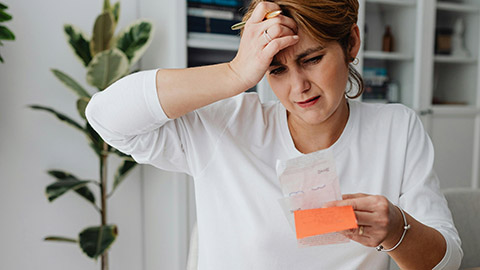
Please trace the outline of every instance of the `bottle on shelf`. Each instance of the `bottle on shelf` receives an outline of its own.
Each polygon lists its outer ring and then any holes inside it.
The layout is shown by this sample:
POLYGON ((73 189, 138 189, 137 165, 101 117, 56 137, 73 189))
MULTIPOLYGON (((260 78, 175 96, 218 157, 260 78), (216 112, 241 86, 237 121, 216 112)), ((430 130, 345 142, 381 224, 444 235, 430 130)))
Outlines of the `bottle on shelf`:
POLYGON ((387 52, 393 52, 393 35, 392 35, 390 26, 387 25, 385 29, 385 32, 383 36, 382 49, 382 51, 387 52))
POLYGON ((389 80, 387 83, 387 89, 386 98, 388 103, 397 103, 401 102, 400 95, 400 88, 398 82, 397 82, 393 80, 389 80))
POLYGON ((465 47, 464 37, 465 27, 464 22, 461 18, 457 18, 455 22, 453 30, 452 39, 452 54, 453 56, 462 57, 467 57, 470 55, 469 54, 465 47))

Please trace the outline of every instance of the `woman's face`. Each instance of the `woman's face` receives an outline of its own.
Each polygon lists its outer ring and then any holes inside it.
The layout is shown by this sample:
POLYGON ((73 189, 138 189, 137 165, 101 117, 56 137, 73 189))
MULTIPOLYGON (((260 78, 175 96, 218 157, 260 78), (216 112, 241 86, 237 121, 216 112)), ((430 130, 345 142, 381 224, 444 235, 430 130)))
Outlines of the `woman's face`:
POLYGON ((267 78, 274 92, 289 113, 289 122, 294 121, 299 124, 316 125, 324 123, 329 117, 333 115, 342 104, 346 106, 344 95, 349 74, 348 67, 345 61, 345 55, 340 45, 336 42, 332 42, 325 44, 320 44, 311 38, 300 29, 299 34, 299 42, 293 46, 286 48, 275 56, 267 73, 267 78))

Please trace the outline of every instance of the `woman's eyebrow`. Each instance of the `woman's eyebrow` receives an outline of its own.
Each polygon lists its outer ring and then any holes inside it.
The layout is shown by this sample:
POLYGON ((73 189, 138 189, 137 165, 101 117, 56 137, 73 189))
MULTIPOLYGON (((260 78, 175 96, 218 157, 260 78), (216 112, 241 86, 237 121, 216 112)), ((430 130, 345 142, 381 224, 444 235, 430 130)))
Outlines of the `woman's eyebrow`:
MULTIPOLYGON (((322 50, 326 48, 325 47, 321 45, 316 47, 307 49, 295 57, 295 61, 298 63, 299 62, 304 58, 311 54, 322 50)), ((270 64, 270 66, 278 66, 282 65, 282 62, 278 60, 277 56, 276 55, 270 64)))
POLYGON ((274 66, 279 66, 283 64, 278 60, 276 56, 275 56, 273 60, 272 61, 269 66, 271 67, 274 66))
POLYGON ((316 52, 323 50, 325 47, 321 45, 320 46, 312 48, 310 48, 301 53, 296 56, 296 60, 297 62, 309 55, 316 52))

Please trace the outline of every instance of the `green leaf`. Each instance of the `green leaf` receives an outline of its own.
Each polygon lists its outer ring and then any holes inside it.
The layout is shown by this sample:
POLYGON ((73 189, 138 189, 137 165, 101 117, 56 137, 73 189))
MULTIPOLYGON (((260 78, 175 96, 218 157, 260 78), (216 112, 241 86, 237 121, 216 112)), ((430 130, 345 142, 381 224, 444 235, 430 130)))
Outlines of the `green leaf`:
POLYGON ((105 12, 98 16, 95 22, 92 38, 90 41, 90 51, 93 56, 103 51, 110 49, 110 43, 112 39, 114 32, 114 19, 112 13, 109 11, 105 12))
POLYGON ((76 56, 83 62, 84 66, 87 66, 90 62, 92 58, 90 50, 90 44, 88 40, 82 31, 78 28, 72 25, 66 24, 64 27, 64 31, 67 37, 68 42, 73 50, 76 56))
POLYGON ((79 114, 82 118, 86 120, 86 118, 85 111, 89 101, 90 101, 90 99, 85 97, 82 97, 77 100, 77 109, 79 113, 79 114))
POLYGON ((120 2, 116 2, 112 8, 111 10, 114 18, 115 24, 117 24, 119 20, 120 10, 120 2))
MULTIPOLYGON (((69 173, 63 171, 55 170, 49 170, 48 173, 49 174, 54 177, 59 181, 73 180, 80 181, 77 177, 69 173)), ((87 186, 83 186, 74 190, 77 194, 84 198, 93 204, 95 204, 95 197, 93 193, 87 186)), ((87 182, 91 182, 93 181, 89 181, 87 182)))
POLYGON ((83 127, 75 121, 70 118, 69 117, 50 108, 38 105, 30 105, 29 107, 36 110, 41 110, 52 113, 53 114, 60 120, 72 126, 85 133, 85 131, 83 127))
POLYGON ((41 110, 49 112, 53 114, 59 118, 59 119, 76 128, 82 132, 86 135, 90 142, 89 144, 92 148, 97 154, 99 156, 101 156, 103 147, 103 141, 97 133, 91 127, 87 122, 87 124, 86 128, 84 128, 79 124, 67 116, 63 114, 59 113, 52 109, 47 107, 36 105, 30 105, 29 107, 36 110, 41 110))
POLYGON ((59 236, 49 236, 44 238, 44 241, 54 241, 65 242, 74 243, 78 243, 78 240, 76 239, 70 238, 59 236))
POLYGON ((137 164, 136 162, 128 160, 124 160, 117 170, 117 171, 114 177, 114 182, 112 192, 120 185, 128 174, 137 164))
POLYGON ((3 22, 8 21, 12 19, 12 16, 9 14, 0 9, 0 22, 3 22))
POLYGON ((56 77, 66 86, 77 94, 77 96, 82 97, 90 98, 91 96, 84 88, 73 79, 69 76, 61 71, 56 69, 51 69, 51 70, 56 77))
POLYGON ((153 35, 153 26, 150 22, 143 20, 139 20, 126 28, 119 34, 116 40, 116 46, 126 54, 130 62, 130 65, 132 65, 138 61, 145 52, 151 42, 153 35))
POLYGON ((0 26, 0 40, 15 40, 15 36, 8 28, 4 26, 0 26))
POLYGON ((79 234, 79 238, 80 246, 85 254, 90 257, 96 259, 106 251, 111 245, 115 240, 118 234, 117 225, 105 225, 107 226, 90 227, 84 230, 79 234))
POLYGON ((110 1, 108 0, 104 0, 103 12, 104 11, 109 11, 111 9, 110 6, 110 1))
POLYGON ((104 141, 102 139, 98 134, 91 126, 88 122, 87 124, 86 129, 87 136, 90 142, 89 144, 96 154, 100 157, 102 156, 103 146, 104 141))
POLYGON ((103 90, 111 84, 123 76, 128 72, 129 66, 128 60, 124 53, 118 49, 114 48, 100 53, 95 56, 90 63, 87 68, 87 82, 93 86, 97 87, 98 89, 103 90))
POLYGON ((110 151, 111 153, 115 154, 119 157, 123 159, 130 160, 130 161, 134 161, 134 159, 129 155, 125 154, 122 152, 114 148, 111 148, 110 151))
POLYGON ((66 179, 59 181, 55 182, 46 187, 46 194, 49 201, 51 202, 53 201, 67 192, 71 190, 76 190, 86 185, 92 181, 81 181, 76 179, 68 178, 70 179, 66 179))

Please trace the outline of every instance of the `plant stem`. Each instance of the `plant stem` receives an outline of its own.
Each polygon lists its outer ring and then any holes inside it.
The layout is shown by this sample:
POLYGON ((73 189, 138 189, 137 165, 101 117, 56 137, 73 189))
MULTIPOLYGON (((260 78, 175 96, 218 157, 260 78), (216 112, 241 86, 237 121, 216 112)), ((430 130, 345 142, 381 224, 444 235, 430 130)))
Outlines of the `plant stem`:
MULTIPOLYGON (((103 149, 104 149, 103 153, 107 153, 101 155, 100 164, 100 180, 101 200, 101 223, 104 227, 107 223, 107 170, 108 146, 104 141, 103 145, 103 149)), ((108 251, 105 251, 101 257, 101 270, 109 270, 108 263, 108 251)))

